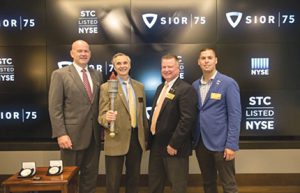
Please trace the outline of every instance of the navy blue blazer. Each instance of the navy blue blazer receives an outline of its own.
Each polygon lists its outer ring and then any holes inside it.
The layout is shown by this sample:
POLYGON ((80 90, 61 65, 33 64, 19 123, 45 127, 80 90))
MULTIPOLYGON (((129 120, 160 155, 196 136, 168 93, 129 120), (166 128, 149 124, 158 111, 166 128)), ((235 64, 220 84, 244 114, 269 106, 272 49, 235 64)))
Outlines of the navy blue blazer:
POLYGON ((207 94, 203 104, 201 103, 200 88, 200 79, 193 82, 193 87, 196 89, 198 97, 198 115, 196 127, 194 133, 194 144, 198 143, 200 137, 202 137, 203 142, 206 148, 212 151, 224 151, 225 147, 235 151, 239 149, 239 141, 241 118, 241 112, 240 93, 238 84, 235 80, 218 72, 217 73, 207 94))
MULTIPOLYGON (((157 130, 155 135, 155 140, 159 145, 158 149, 163 157, 169 156, 167 152, 167 145, 171 145, 173 148, 178 149, 176 157, 183 157, 188 156, 192 154, 192 135, 195 124, 197 113, 197 96, 195 91, 192 86, 179 78, 178 78, 173 85, 163 103, 158 117, 156 126, 157 130)), ((163 87, 162 83, 157 89, 153 100, 153 104, 152 109, 154 110, 156 102, 163 87)), ((149 140, 149 148, 151 147, 154 137, 150 133, 149 140)), ((151 123, 152 116, 153 110, 150 117, 150 125, 151 123)))

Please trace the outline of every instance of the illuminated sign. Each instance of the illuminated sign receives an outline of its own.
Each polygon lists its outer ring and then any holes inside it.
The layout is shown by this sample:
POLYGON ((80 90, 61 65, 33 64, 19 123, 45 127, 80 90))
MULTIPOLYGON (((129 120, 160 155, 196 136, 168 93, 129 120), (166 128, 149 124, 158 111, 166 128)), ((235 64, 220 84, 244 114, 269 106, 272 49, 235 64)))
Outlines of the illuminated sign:
POLYGON ((178 63, 179 61, 179 70, 180 68, 179 77, 180 79, 184 79, 184 70, 185 66, 184 68, 183 56, 177 56, 179 60, 178 63))
POLYGON ((186 16, 174 16, 170 17, 164 16, 154 13, 147 13, 142 15, 142 18, 146 26, 150 29, 155 25, 158 20, 158 23, 163 26, 166 25, 188 25, 192 27, 195 25, 202 25, 206 24, 206 18, 205 16, 201 16, 190 14, 186 14, 186 16))
POLYGON ((250 98, 249 96, 248 107, 247 106, 246 109, 245 113, 246 119, 246 130, 273 130, 274 128, 274 119, 275 111, 273 106, 272 105, 271 100, 272 100, 271 96, 251 96, 250 98))
POLYGON ((98 34, 98 24, 99 22, 97 17, 96 12, 95 10, 82 10, 80 13, 80 17, 78 20, 78 33, 81 34, 98 34))
MULTIPOLYGON (((113 64, 110 63, 106 61, 105 60, 104 64, 89 64, 88 67, 92 69, 94 69, 98 71, 102 72, 106 75, 110 74, 113 70, 113 64)), ((66 66, 68 66, 72 64, 72 61, 59 61, 57 64, 58 68, 62 68, 66 66)))
POLYGON ((0 82, 10 82, 14 81, 15 76, 14 73, 14 67, 12 58, 0 58, 0 82))
POLYGON ((295 15, 291 14, 287 14, 280 12, 279 12, 275 15, 247 15, 241 12, 233 11, 232 12, 228 12, 227 11, 226 16, 228 23, 232 26, 230 27, 235 28, 242 22, 245 24, 249 25, 250 24, 271 24, 276 25, 280 28, 282 24, 292 24, 296 23, 295 15))
POLYGON ((8 121, 9 120, 13 121, 18 120, 22 122, 23 123, 30 120, 34 120, 38 119, 38 112, 36 111, 30 111, 23 108, 19 109, 21 110, 7 111, 0 111, 0 120, 4 120, 8 121))
POLYGON ((26 28, 34 28, 36 26, 36 22, 35 19, 31 18, 27 18, 22 16, 17 17, 19 18, 8 18, 0 19, 0 29, 3 28, 12 28, 22 30, 26 28))
POLYGON ((269 75, 269 58, 251 58, 251 75, 269 75))
POLYGON ((151 13, 146 13, 148 14, 143 14, 142 17, 144 22, 148 28, 152 28, 155 23, 157 19, 157 16, 159 15, 151 13))
POLYGON ((242 18, 242 13, 240 12, 228 12, 230 13, 226 13, 226 16, 227 20, 232 27, 234 28, 238 25, 242 18))

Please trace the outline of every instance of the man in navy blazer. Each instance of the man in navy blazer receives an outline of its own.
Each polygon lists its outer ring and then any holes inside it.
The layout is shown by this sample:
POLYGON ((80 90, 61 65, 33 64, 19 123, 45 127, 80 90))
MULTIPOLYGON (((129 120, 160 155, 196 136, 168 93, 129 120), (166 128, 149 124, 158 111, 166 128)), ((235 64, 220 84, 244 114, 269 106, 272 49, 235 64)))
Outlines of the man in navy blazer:
POLYGON ((218 61, 215 51, 211 48, 205 48, 200 51, 198 62, 203 74, 201 78, 197 80, 193 83, 193 87, 196 89, 198 97, 198 111, 199 109, 197 124, 194 134, 194 142, 196 146, 195 150, 203 179, 203 185, 205 193, 217 193, 217 174, 219 174, 221 184, 225 193, 238 193, 235 177, 235 168, 234 161, 236 152, 239 148, 238 144, 239 140, 241 116, 241 109, 239 87, 236 81, 229 77, 218 72, 216 68, 216 65, 218 61))
POLYGON ((172 193, 186 193, 188 172, 189 157, 192 153, 192 134, 195 124, 197 113, 197 96, 195 91, 192 86, 179 78, 179 64, 177 56, 168 54, 162 57, 161 62, 161 74, 166 81, 158 87, 154 97, 150 121, 151 125, 150 130, 151 132, 149 140, 150 153, 149 162, 149 193, 163 193, 166 180, 168 179, 171 185, 172 193))

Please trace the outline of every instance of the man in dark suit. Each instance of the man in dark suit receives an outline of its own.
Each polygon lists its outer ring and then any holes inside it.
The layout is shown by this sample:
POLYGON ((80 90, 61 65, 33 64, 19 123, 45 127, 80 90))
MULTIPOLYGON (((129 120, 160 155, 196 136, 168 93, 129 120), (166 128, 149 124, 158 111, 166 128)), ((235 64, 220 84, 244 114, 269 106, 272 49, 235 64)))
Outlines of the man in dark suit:
POLYGON ((172 193, 185 193, 187 188, 187 181, 189 169, 189 157, 192 152, 192 132, 196 118, 197 110, 197 98, 195 90, 190 85, 179 78, 179 65, 178 58, 174 55, 166 55, 162 57, 161 64, 161 72, 162 76, 166 81, 158 87, 154 97, 150 122, 151 124, 150 147, 149 170, 149 193, 163 193, 166 180, 167 178, 171 184, 172 193))
POLYGON ((239 149, 238 145, 239 139, 241 116, 241 109, 239 89, 238 84, 231 78, 218 72, 216 68, 217 58, 215 51, 211 48, 206 48, 201 50, 198 60, 198 64, 203 72, 201 79, 196 80, 193 85, 197 92, 199 101, 198 104, 199 111, 198 120, 195 132, 196 155, 199 163, 203 180, 204 189, 205 193, 217 193, 217 175, 219 174, 220 180, 225 193, 238 193, 235 177, 235 165, 234 167, 235 152, 239 149))
POLYGON ((72 48, 70 54, 73 59, 73 64, 64 68, 53 71, 51 78, 51 82, 49 92, 49 112, 51 121, 53 137, 57 139, 61 152, 61 158, 65 166, 71 165, 80 166, 80 174, 79 193, 95 193, 96 191, 100 150, 100 129, 97 121, 99 98, 99 89, 102 82, 102 77, 101 73, 91 69, 89 69, 87 65, 91 56, 91 52, 88 43, 82 40, 77 40, 72 44, 72 48))
POLYGON ((142 156, 142 152, 146 150, 146 136, 148 136, 148 121, 146 115, 146 99, 144 91, 144 86, 139 82, 131 78, 129 74, 131 67, 131 61, 129 57, 123 53, 118 53, 113 56, 112 61, 114 69, 117 73, 117 78, 118 89, 116 97, 114 100, 114 111, 110 110, 109 87, 108 83, 104 83, 101 87, 101 91, 99 111, 99 115, 98 119, 99 123, 105 127, 105 136, 104 149, 105 157, 106 179, 106 189, 108 193, 119 193, 124 162, 125 162, 126 173, 125 182, 125 193, 138 193, 140 174, 140 167, 142 156), (115 132, 115 136, 111 137, 110 134, 110 125, 114 120, 115 132))

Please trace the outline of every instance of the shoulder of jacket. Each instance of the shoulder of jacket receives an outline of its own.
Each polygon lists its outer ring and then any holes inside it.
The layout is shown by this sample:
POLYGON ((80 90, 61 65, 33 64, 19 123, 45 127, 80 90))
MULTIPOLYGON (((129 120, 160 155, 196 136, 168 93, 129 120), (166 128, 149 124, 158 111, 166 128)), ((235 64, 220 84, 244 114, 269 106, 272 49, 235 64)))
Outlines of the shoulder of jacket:
POLYGON ((141 87, 144 87, 144 84, 134 79, 131 79, 132 83, 137 85, 141 87))
POLYGON ((101 84, 101 88, 108 88, 108 82, 103 83, 101 84))

